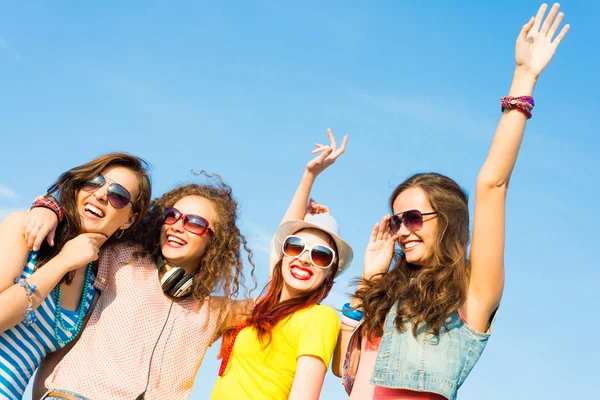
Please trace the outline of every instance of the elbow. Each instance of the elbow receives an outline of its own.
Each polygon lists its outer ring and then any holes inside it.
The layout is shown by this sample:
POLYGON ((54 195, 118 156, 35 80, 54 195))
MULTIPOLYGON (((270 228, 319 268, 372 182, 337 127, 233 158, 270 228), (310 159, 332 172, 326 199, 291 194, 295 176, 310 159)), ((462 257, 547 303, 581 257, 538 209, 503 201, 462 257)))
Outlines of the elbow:
POLYGON ((494 175, 490 174, 480 173, 477 179, 476 184, 476 188, 477 192, 500 191, 507 192, 509 184, 509 179, 506 177, 502 177, 498 175, 494 175))

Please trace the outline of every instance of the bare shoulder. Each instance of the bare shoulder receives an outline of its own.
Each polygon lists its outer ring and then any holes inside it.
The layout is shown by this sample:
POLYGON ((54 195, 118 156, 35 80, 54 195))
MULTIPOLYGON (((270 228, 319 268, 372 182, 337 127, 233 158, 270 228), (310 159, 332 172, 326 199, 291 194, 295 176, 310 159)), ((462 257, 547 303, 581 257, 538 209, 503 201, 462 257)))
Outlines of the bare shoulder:
POLYGON ((23 211, 17 211, 11 213, 4 219, 0 225, 0 236, 2 239, 2 252, 5 256, 7 251, 13 252, 26 249, 26 243, 23 234, 23 223, 27 215, 27 213, 23 211))
POLYGON ((4 228, 17 228, 20 230, 27 214, 25 211, 15 211, 6 216, 0 225, 4 228))

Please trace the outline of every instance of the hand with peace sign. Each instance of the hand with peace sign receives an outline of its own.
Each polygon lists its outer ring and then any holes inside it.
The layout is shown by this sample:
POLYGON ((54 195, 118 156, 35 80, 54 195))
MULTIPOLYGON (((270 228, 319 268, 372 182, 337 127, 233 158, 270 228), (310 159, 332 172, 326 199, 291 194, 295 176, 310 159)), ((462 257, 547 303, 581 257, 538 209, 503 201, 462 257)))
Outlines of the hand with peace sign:
POLYGON ((317 148, 312 151, 312 154, 320 154, 307 164, 306 171, 314 177, 318 175, 334 163, 339 156, 344 153, 347 144, 348 136, 344 136, 341 146, 338 148, 334 137, 330 129, 327 129, 327 133, 330 143, 329 145, 316 144, 317 148))

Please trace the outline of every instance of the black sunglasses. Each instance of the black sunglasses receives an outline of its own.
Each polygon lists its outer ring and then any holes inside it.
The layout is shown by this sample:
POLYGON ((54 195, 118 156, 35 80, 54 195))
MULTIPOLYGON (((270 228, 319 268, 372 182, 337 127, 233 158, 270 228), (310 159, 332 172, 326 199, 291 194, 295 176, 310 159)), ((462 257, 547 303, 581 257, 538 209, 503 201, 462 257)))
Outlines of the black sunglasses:
POLYGON ((418 210, 409 210, 393 215, 390 220, 388 227, 390 234, 394 235, 400 230, 402 223, 409 230, 414 232, 422 229, 423 225, 423 216, 438 214, 435 212, 422 213, 418 210))
POLYGON ((81 189, 87 192, 95 192, 107 183, 107 181, 111 181, 107 189, 107 197, 110 204, 116 209, 121 209, 128 205, 130 202, 135 211, 135 207, 131 201, 131 193, 121 185, 99 174, 99 175, 82 183, 81 189))

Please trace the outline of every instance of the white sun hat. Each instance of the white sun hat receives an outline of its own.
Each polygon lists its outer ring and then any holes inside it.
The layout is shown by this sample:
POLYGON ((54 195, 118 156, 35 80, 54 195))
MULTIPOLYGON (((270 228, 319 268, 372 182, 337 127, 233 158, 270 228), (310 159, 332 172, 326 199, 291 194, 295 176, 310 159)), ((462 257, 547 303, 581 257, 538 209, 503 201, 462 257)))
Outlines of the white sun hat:
POLYGON ((330 235, 333 239, 337 248, 338 266, 336 277, 342 274, 351 264, 353 257, 353 251, 350 245, 339 236, 339 228, 336 220, 328 213, 323 213, 314 215, 307 216, 305 220, 293 220, 282 223, 277 230, 274 237, 275 250, 278 258, 282 257, 282 245, 287 236, 291 235, 303 229, 318 229, 330 235))

